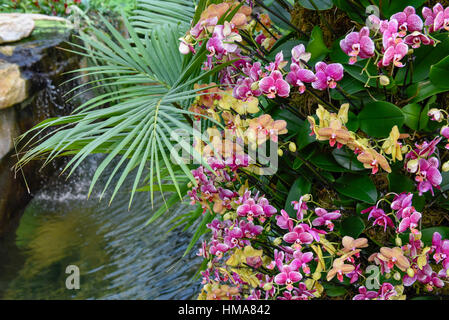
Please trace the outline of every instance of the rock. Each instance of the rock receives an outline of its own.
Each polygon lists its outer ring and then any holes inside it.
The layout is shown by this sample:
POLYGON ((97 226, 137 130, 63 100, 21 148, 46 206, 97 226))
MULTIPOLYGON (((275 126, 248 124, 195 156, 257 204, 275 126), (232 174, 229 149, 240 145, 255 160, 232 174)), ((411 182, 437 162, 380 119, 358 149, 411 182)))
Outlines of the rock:
POLYGON ((22 78, 20 70, 18 65, 6 62, 0 60, 0 110, 21 102, 26 99, 27 95, 27 85, 26 80, 22 78))
POLYGON ((34 20, 32 18, 24 16, 11 17, 4 15, 0 17, 0 44, 3 43, 14 42, 20 40, 29 36, 33 30, 35 26, 34 20))
POLYGON ((0 159, 6 155, 14 146, 13 141, 18 135, 19 131, 17 126, 16 119, 15 108, 9 108, 5 110, 0 110, 0 129, 1 127, 0 134, 0 159))

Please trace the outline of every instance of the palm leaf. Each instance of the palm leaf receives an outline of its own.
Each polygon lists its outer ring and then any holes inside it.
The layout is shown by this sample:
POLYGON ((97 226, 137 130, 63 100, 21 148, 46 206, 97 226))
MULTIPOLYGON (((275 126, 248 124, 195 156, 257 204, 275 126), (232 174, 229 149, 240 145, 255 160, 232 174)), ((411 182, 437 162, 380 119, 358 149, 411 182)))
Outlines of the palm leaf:
POLYGON ((78 107, 73 115, 46 120, 23 135, 19 139, 33 135, 27 143, 27 148, 16 166, 17 171, 31 160, 45 158, 45 165, 57 157, 68 155, 74 155, 64 169, 69 177, 90 154, 97 153, 107 154, 98 167, 92 179, 89 194, 109 166, 112 170, 103 188, 102 197, 108 189, 112 189, 111 202, 126 180, 132 173, 134 178, 129 205, 141 184, 148 181, 148 176, 144 173, 149 171, 149 189, 152 201, 154 190, 164 191, 167 181, 171 181, 171 190, 175 190, 181 199, 185 194, 185 179, 179 178, 181 173, 195 183, 189 167, 181 162, 173 165, 168 156, 177 144, 200 163, 208 167, 199 153, 191 147, 191 143, 185 141, 173 130, 182 128, 191 136, 202 138, 201 133, 197 131, 188 123, 190 112, 184 109, 198 93, 193 88, 194 84, 213 75, 228 64, 207 72, 198 72, 206 56, 205 47, 201 48, 195 56, 184 60, 178 50, 178 37, 180 33, 180 27, 173 24, 154 26, 142 36, 125 18, 125 24, 129 31, 130 39, 126 39, 103 18, 108 33, 94 28, 92 34, 80 34, 84 46, 75 45, 76 52, 87 57, 93 57, 98 64, 79 70, 96 77, 91 82, 100 88, 119 88, 115 90, 108 90, 78 107), (38 137, 50 127, 58 129, 42 138, 38 137), (86 47, 92 50, 86 52, 86 47), (103 107, 106 102, 111 103, 103 107))
POLYGON ((137 9, 133 11, 133 15, 131 18, 132 24, 137 33, 143 34, 157 26, 167 24, 180 26, 181 27, 180 31, 181 33, 186 31, 190 25, 195 13, 195 9, 193 1, 181 0, 137 0, 137 9))

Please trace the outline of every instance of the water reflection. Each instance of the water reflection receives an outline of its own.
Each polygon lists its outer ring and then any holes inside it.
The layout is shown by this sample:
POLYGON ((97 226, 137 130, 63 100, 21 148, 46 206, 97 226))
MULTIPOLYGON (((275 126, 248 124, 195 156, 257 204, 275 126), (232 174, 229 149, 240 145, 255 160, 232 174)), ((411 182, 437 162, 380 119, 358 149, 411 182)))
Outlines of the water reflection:
MULTIPOLYGON (((98 161, 92 158, 90 164, 85 165, 78 175, 66 182, 60 178, 53 181, 37 194, 25 211, 16 234, 15 243, 8 242, 0 245, 0 253, 7 254, 11 259, 0 259, 0 297, 4 299, 187 299, 195 297, 199 289, 199 281, 191 281, 200 263, 193 250, 186 258, 180 259, 192 235, 177 229, 167 233, 171 225, 170 219, 161 219, 143 230, 139 230, 152 213, 147 194, 138 194, 130 211, 128 211, 129 195, 125 192, 117 196, 109 208, 106 201, 98 202, 98 197, 94 194, 87 202, 86 197, 90 177, 98 161), (69 290, 65 288, 66 267, 72 264, 80 267, 81 279, 80 290, 69 290)), ((187 205, 180 205, 171 210, 169 215, 174 216, 192 209, 187 205)), ((162 199, 157 199, 155 207, 162 203, 162 199)))

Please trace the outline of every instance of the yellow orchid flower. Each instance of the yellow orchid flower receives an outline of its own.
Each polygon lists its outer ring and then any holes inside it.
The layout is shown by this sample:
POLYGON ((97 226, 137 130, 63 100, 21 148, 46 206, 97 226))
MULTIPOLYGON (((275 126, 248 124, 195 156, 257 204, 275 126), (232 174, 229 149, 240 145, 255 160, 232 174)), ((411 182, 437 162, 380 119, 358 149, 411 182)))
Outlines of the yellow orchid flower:
POLYGON ((253 114, 259 111, 258 103, 258 99, 255 97, 250 98, 246 101, 244 101, 234 98, 232 94, 232 90, 228 90, 222 95, 222 99, 218 100, 218 105, 221 109, 226 110, 233 110, 239 114, 243 115, 246 114, 253 114))
POLYGON ((402 145, 398 141, 398 139, 407 137, 409 135, 400 134, 397 125, 395 125, 392 129, 387 140, 383 143, 382 148, 383 151, 387 154, 391 154, 393 162, 397 160, 402 161, 403 159, 401 149, 402 145))

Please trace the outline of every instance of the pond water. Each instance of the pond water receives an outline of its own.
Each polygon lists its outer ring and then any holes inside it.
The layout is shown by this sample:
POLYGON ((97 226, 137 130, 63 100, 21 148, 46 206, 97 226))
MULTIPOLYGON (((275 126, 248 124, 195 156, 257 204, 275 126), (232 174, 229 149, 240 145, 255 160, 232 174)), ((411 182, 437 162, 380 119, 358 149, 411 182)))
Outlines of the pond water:
MULTIPOLYGON (((57 176, 37 194, 26 208, 16 232, 0 242, 0 299, 194 299, 200 290, 200 281, 193 278, 201 262, 194 249, 184 259, 182 256, 192 236, 191 232, 184 232, 179 228, 167 233, 173 223, 167 216, 142 229, 145 222, 164 200, 157 198, 153 210, 147 193, 141 193, 137 195, 130 210, 128 211, 129 194, 124 189, 108 207, 108 196, 100 202, 98 192, 86 200, 90 180, 99 161, 98 157, 92 157, 68 180, 57 176), (68 276, 65 272, 68 265, 75 265, 80 268, 80 290, 70 290, 66 288, 65 283, 68 276)), ((170 211, 169 217, 192 210, 187 204, 179 204, 170 211)))

